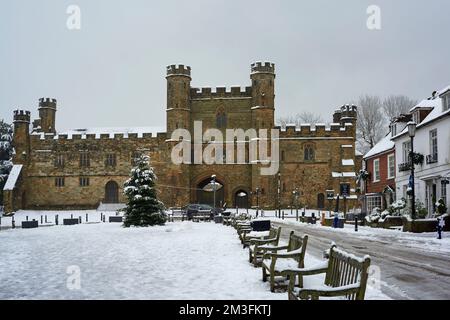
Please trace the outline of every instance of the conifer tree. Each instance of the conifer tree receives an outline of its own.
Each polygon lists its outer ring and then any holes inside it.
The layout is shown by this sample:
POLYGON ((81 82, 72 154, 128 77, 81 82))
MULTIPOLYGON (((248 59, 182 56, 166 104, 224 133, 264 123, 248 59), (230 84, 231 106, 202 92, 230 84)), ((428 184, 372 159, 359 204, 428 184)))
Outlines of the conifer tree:
POLYGON ((12 140, 13 130, 11 125, 7 123, 0 119, 0 204, 4 203, 3 202, 3 188, 5 184, 12 167, 12 159, 13 151, 12 140))
POLYGON ((124 184, 124 193, 128 199, 127 207, 123 210, 125 211, 124 227, 136 226, 143 227, 158 225, 163 225, 166 221, 166 216, 164 212, 164 204, 157 198, 156 183, 157 178, 149 162, 149 156, 141 156, 136 159, 136 166, 131 170, 130 177, 124 184))

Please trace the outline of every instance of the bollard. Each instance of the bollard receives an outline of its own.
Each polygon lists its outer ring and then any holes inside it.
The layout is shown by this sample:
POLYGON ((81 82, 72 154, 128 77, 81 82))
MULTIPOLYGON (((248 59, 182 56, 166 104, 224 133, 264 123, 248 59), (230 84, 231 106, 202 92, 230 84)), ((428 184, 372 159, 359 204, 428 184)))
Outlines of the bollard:
POLYGON ((26 221, 28 221, 28 216, 26 216, 26 221))
POLYGON ((12 229, 15 229, 15 219, 13 215, 12 218, 12 229))
POLYGON ((285 218, 285 212, 283 209, 282 214, 282 220, 286 219, 285 218))
POLYGON ((71 219, 73 219, 73 214, 71 214, 71 219))
POLYGON ((43 223, 43 216, 41 214, 40 219, 41 217, 41 226, 43 223))
POLYGON ((58 215, 55 215, 55 225, 58 225, 59 223, 58 219, 58 215))
POLYGON ((45 215, 45 223, 48 223, 47 215, 45 215))
POLYGON ((299 215, 297 210, 296 215, 296 220, 298 223, 299 219, 299 215))
POLYGON ((105 222, 105 215, 103 215, 103 222, 105 222))
POLYGON ((88 214, 86 214, 86 224, 88 221, 88 214))
POLYGON ((358 219, 359 218, 355 217, 355 232, 358 232, 358 219))

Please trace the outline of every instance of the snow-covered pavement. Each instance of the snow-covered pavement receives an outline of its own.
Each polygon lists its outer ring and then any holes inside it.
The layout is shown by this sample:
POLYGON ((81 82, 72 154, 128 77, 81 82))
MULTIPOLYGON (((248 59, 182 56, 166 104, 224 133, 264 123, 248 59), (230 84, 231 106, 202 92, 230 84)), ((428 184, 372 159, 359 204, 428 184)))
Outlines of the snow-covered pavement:
MULTIPOLYGON (((233 228, 211 223, 176 222, 160 227, 123 229, 120 224, 88 224, 73 226, 54 226, 28 230, 14 229, 0 231, 0 299, 202 299, 240 299, 283 300, 287 299, 287 293, 271 293, 268 284, 261 281, 261 270, 253 267, 248 263, 248 251, 243 249, 233 228), (80 290, 69 290, 76 287, 78 270, 80 275, 80 290)), ((387 297, 374 288, 368 288, 367 299, 386 299, 387 297)), ((306 261, 307 265, 317 264, 318 259, 308 255, 306 261)), ((317 281, 322 279, 310 279, 310 281, 317 281)))

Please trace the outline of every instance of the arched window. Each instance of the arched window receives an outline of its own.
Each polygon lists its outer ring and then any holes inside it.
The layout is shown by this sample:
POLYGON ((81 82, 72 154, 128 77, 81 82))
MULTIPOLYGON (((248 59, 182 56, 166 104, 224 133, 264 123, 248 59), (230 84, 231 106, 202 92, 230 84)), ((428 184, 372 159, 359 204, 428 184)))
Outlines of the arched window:
POLYGON ((216 113, 216 124, 217 128, 225 128, 227 125, 227 118, 224 110, 222 109, 224 108, 220 108, 216 113))
POLYGON ((314 147, 311 145, 306 145, 304 149, 304 160, 307 161, 314 161, 315 159, 315 154, 314 147))

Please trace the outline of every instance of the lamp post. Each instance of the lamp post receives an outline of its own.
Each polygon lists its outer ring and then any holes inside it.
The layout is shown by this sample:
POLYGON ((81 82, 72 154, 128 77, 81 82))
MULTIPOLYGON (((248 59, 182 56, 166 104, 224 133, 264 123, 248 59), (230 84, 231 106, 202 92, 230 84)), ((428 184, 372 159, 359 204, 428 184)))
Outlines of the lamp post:
POLYGON ((258 187, 257 186, 256 190, 257 206, 257 210, 256 215, 258 218, 259 210, 259 200, 260 188, 258 187))
POLYGON ((212 178, 213 190, 213 194, 214 210, 214 214, 216 211, 216 175, 212 175, 211 178, 212 178))
POLYGON ((411 195, 412 200, 411 209, 412 210, 411 215, 411 219, 415 219, 416 214, 415 193, 415 179, 414 175, 415 175, 414 154, 414 139, 416 131, 416 127, 417 125, 416 123, 412 121, 407 124, 408 128, 408 132, 411 139, 411 149, 410 154, 411 170, 411 174, 410 181, 412 190, 411 195))
POLYGON ((277 194, 277 198, 278 206, 277 204, 278 210, 278 216, 280 219, 281 215, 281 202, 280 198, 281 190, 281 174, 279 171, 278 176, 278 183, 277 194))
POLYGON ((298 221, 298 203, 299 191, 297 187, 296 187, 294 191, 293 192, 294 197, 294 201, 296 212, 296 221, 298 221))

